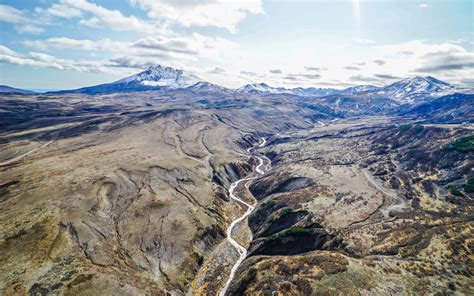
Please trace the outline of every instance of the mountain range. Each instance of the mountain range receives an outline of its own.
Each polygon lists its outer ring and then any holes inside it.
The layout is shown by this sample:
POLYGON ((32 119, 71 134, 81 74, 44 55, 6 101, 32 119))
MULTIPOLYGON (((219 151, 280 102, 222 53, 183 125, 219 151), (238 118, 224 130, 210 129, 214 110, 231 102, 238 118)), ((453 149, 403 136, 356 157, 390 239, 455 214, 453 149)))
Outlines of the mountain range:
POLYGON ((300 96, 317 97, 321 97, 333 95, 353 95, 358 94, 373 97, 383 97, 392 99, 403 103, 408 102, 408 103, 441 96, 458 92, 462 92, 466 90, 457 88, 445 82, 430 76, 424 77, 417 76, 412 78, 407 78, 386 86, 382 87, 371 85, 361 85, 347 88, 341 90, 329 88, 295 88, 291 89, 283 88, 274 88, 264 83, 256 84, 249 84, 237 89, 241 92, 254 93, 291 94, 300 96))
MULTIPOLYGON (((381 87, 372 85, 360 85, 343 89, 309 87, 307 88, 299 87, 295 88, 273 87, 265 83, 248 84, 236 89, 230 89, 207 82, 196 76, 185 71, 159 65, 152 65, 140 73, 123 78, 114 82, 70 90, 63 90, 51 92, 56 94, 67 93, 75 93, 92 95, 101 94, 166 90, 180 89, 187 91, 194 91, 211 93, 232 92, 263 95, 272 94, 282 94, 303 97, 322 97, 335 96, 339 98, 343 96, 390 99, 402 103, 417 103, 450 94, 472 92, 468 89, 462 89, 430 76, 424 77, 418 76, 404 79, 386 86, 381 87)), ((33 92, 0 86, 0 92, 4 92, 28 94, 33 92)))

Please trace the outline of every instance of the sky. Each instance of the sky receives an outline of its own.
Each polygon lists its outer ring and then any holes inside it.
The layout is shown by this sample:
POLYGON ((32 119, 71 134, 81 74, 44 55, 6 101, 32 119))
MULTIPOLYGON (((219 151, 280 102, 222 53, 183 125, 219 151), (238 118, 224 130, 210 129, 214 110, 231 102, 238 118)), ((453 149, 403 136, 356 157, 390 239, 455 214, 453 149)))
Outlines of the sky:
POLYGON ((474 86, 474 0, 397 0, 340 0, 286 1, 164 0, 0 0, 0 83, 26 89, 68 89, 110 82, 138 72, 153 64, 159 64, 185 70, 205 80, 228 87, 239 87, 245 84, 264 82, 272 86, 295 87, 326 87, 341 88, 362 84, 385 85, 407 77, 429 75, 456 85, 474 86))

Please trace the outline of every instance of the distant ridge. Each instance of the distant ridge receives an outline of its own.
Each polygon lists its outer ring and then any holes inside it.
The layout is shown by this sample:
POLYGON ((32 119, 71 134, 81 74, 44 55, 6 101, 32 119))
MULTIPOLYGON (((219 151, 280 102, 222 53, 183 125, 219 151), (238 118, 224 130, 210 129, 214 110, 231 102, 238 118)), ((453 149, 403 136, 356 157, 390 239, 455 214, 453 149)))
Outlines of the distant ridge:
POLYGON ((5 85, 0 85, 0 93, 18 94, 34 94, 35 92, 30 90, 26 90, 12 87, 5 85))
POLYGON ((254 84, 247 84, 237 89, 237 91, 255 94, 258 93, 262 94, 267 93, 291 94, 300 96, 317 97, 336 95, 354 95, 358 94, 373 97, 385 97, 404 102, 410 102, 422 99, 450 94, 459 91, 454 86, 430 76, 424 77, 417 76, 412 78, 407 78, 391 84, 384 87, 380 87, 371 85, 359 85, 341 90, 329 88, 316 88, 312 87, 308 88, 294 88, 290 89, 279 87, 272 87, 264 83, 254 84))

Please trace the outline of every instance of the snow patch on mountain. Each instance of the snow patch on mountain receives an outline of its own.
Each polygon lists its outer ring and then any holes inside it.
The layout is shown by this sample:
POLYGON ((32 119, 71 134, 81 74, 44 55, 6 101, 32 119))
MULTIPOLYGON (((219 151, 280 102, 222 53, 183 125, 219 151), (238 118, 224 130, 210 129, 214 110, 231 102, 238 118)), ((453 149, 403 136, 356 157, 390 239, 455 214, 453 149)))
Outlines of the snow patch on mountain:
POLYGON ((275 88, 268 85, 264 83, 257 83, 253 84, 247 84, 237 90, 241 92, 252 93, 284 93, 288 90, 284 88, 275 88))
POLYGON ((407 78, 382 88, 378 93, 391 98, 408 102, 431 97, 437 97, 453 93, 457 91, 457 89, 451 85, 447 83, 430 76, 424 77, 417 76, 413 78, 407 78))
POLYGON ((224 91, 228 90, 227 88, 214 84, 208 82, 202 81, 200 81, 188 87, 188 89, 194 90, 207 91, 224 91))
POLYGON ((381 88, 373 85, 357 85, 359 86, 350 87, 343 90, 338 93, 343 94, 351 94, 367 92, 371 92, 376 91, 380 89, 381 88))
POLYGON ((301 96, 314 97, 320 97, 337 94, 352 94, 361 92, 365 92, 374 91, 381 88, 375 86, 369 85, 362 85, 349 88, 342 90, 335 89, 331 88, 318 88, 312 87, 304 88, 300 87, 294 88, 272 87, 264 83, 260 83, 258 84, 248 84, 238 89, 238 91, 242 92, 251 93, 262 93, 285 94, 289 94, 301 96))
POLYGON ((119 80, 113 83, 119 84, 126 83, 134 83, 138 82, 145 86, 159 87, 178 88, 182 88, 190 86, 202 80, 200 78, 194 75, 186 73, 182 70, 178 70, 170 67, 164 67, 160 65, 153 65, 148 67, 145 71, 139 73, 119 80))

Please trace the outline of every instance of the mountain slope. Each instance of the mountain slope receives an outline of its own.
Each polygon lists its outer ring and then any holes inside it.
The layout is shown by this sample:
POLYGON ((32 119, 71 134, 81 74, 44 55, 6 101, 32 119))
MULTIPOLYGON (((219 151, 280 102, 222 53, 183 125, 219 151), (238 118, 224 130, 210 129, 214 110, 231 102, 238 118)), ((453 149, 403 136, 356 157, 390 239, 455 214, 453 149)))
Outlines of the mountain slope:
POLYGON ((35 93, 35 92, 28 90, 21 89, 15 88, 5 85, 0 85, 0 93, 18 94, 31 94, 35 93))
POLYGON ((186 88, 187 89, 192 91, 207 92, 215 92, 230 91, 227 88, 214 84, 208 82, 200 81, 186 88))
POLYGON ((398 115, 408 115, 415 116, 420 119, 433 123, 455 123, 474 122, 474 94, 463 94, 455 93, 457 94, 443 96, 433 100, 419 104, 407 110, 400 110, 398 115))

